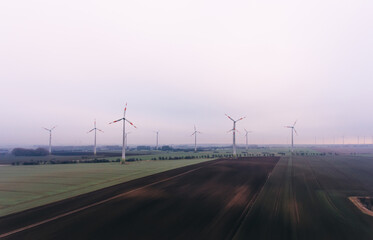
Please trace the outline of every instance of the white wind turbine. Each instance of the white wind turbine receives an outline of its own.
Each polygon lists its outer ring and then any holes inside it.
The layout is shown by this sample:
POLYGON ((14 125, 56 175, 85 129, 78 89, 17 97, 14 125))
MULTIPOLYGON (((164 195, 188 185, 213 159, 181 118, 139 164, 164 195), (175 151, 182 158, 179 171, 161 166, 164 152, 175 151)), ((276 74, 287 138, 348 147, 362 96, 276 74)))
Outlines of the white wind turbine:
POLYGON ((248 131, 245 129, 244 128, 245 133, 246 143, 246 152, 248 149, 248 137, 249 133, 252 133, 252 131, 248 131))
POLYGON ((127 119, 125 118, 127 106, 127 102, 125 106, 123 118, 119 119, 109 123, 110 124, 112 124, 118 122, 123 121, 123 134, 122 151, 122 159, 121 163, 124 164, 125 162, 125 148, 126 140, 125 123, 126 121, 131 125, 136 128, 137 128, 134 124, 127 119))
POLYGON ((291 151, 293 154, 294 148, 294 131, 297 135, 296 129, 295 131, 295 126, 297 122, 296 120, 292 126, 285 126, 285 128, 290 128, 291 130, 291 151))
POLYGON ((158 150, 158 146, 159 134, 159 130, 154 132, 156 135, 156 145, 155 149, 158 150))
POLYGON ((51 156, 51 150, 52 152, 51 148, 52 136, 52 130, 56 128, 58 126, 55 126, 50 129, 44 127, 45 130, 49 131, 49 153, 51 156))
POLYGON ((194 134, 195 140, 195 152, 197 152, 197 134, 201 134, 202 133, 196 130, 196 126, 194 124, 194 131, 192 135, 190 136, 193 136, 194 134))
POLYGON ((235 135, 237 130, 236 129, 236 123, 241 120, 245 118, 246 117, 242 117, 237 120, 235 120, 226 114, 225 114, 229 119, 233 121, 233 127, 230 131, 234 132, 233 133, 233 157, 236 157, 237 153, 236 155, 236 142, 235 135))
POLYGON ((103 131, 97 128, 96 125, 96 119, 94 122, 94 128, 87 132, 88 133, 92 132, 93 130, 94 132, 94 156, 96 156, 96 140, 97 130, 101 132, 103 132, 103 131))

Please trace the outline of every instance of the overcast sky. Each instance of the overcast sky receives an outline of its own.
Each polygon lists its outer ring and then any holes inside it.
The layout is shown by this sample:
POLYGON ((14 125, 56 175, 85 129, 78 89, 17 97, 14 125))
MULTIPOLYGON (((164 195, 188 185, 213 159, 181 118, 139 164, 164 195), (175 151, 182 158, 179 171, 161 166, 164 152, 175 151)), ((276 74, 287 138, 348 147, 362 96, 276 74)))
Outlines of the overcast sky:
POLYGON ((247 116, 236 126, 241 132, 237 141, 244 144, 243 128, 253 131, 249 140, 253 143, 287 143, 290 139, 290 130, 283 128, 298 119, 296 143, 305 143, 329 142, 335 137, 338 143, 344 134, 347 141, 356 142, 357 136, 367 136, 367 143, 372 141, 373 123, 373 0, 324 0, 302 1, 249 0, 241 1, 200 0, 178 1, 173 0, 105 1, 51 1, 13 0, 0 2, 0 145, 28 145, 48 143, 48 133, 41 128, 58 125, 54 132, 53 145, 92 144, 93 135, 85 133, 93 127, 94 118, 105 133, 98 136, 98 144, 121 144, 121 124, 107 125, 111 121, 122 117, 124 105, 128 101, 127 117, 138 126, 138 130, 130 129, 128 144, 155 144, 155 130, 160 130, 160 144, 176 144, 193 143, 193 124, 203 133, 199 136, 200 143, 230 143, 232 123, 223 113, 236 117, 247 116))

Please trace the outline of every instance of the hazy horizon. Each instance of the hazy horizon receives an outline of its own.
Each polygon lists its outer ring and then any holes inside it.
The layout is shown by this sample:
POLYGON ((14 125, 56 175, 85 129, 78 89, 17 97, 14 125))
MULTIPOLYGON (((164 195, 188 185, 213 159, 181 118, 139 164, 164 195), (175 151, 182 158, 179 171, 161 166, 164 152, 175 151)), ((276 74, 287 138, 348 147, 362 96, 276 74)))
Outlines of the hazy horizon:
POLYGON ((297 120, 295 144, 327 143, 341 143, 344 135, 346 144, 356 143, 359 135, 361 142, 372 143, 373 129, 373 114, 369 112, 373 96, 373 46, 373 1, 340 1, 334 0, 305 2, 293 1, 236 1, 232 2, 214 1, 140 1, 132 2, 110 1, 4 1, 0 3, 0 89, 0 145, 47 145, 49 133, 41 128, 58 125, 53 134, 53 145, 91 145, 93 140, 93 133, 87 134, 96 118, 98 127, 106 133, 98 133, 97 144, 102 145, 120 145, 122 140, 122 123, 107 125, 112 121, 122 117, 124 105, 128 102, 127 118, 139 128, 126 127, 130 132, 128 144, 153 145, 155 141, 154 131, 160 130, 160 144, 192 144, 194 140, 192 136, 194 123, 202 133, 198 138, 200 144, 230 144, 232 123, 224 114, 237 118, 247 116, 237 124, 239 145, 244 143, 244 128, 251 130, 250 144, 285 144, 290 142, 290 130, 283 127, 297 120))

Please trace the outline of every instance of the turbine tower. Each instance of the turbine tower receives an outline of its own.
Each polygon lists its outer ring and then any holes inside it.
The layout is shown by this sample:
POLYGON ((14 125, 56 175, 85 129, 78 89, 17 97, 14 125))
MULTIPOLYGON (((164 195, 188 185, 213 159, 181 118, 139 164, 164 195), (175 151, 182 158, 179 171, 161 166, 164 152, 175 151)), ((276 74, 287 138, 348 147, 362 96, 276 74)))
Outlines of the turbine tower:
POLYGON ((226 114, 225 114, 229 119, 233 121, 233 127, 230 131, 234 132, 233 133, 233 157, 236 157, 237 153, 236 155, 236 142, 235 135, 237 130, 236 129, 236 123, 241 120, 245 118, 246 117, 242 117, 237 120, 235 120, 226 114))
POLYGON ((52 134, 52 130, 56 128, 58 126, 53 126, 55 127, 50 128, 52 129, 44 128, 45 130, 49 131, 49 155, 51 155, 51 148, 52 134))
POLYGON ((193 151, 197 152, 197 134, 201 134, 202 133, 196 130, 196 126, 194 124, 194 131, 192 135, 190 136, 193 136, 194 134, 195 140, 195 150, 193 151))
POLYGON ((125 114, 126 116, 127 102, 125 106, 123 118, 119 119, 109 123, 110 124, 112 124, 118 122, 123 121, 123 134, 122 151, 122 157, 121 164, 124 164, 125 162, 125 148, 126 138, 125 125, 126 121, 131 125, 136 128, 137 128, 134 124, 127 119, 126 120, 125 114))
POLYGON ((295 126, 297 122, 296 120, 292 126, 285 126, 285 128, 290 128, 291 130, 291 151, 293 154, 294 150, 294 131, 297 135, 296 129, 295 131, 295 126))
POLYGON ((251 133, 252 133, 252 131, 248 131, 245 129, 244 128, 245 133, 246 143, 246 151, 248 151, 248 134, 251 133))
POLYGON ((96 156, 96 140, 97 130, 101 132, 103 132, 103 131, 97 128, 96 127, 96 119, 94 122, 94 128, 92 129, 88 132, 87 133, 87 134, 93 131, 94 131, 94 156, 96 156))
POLYGON ((158 145, 159 135, 159 131, 155 131, 154 133, 156 134, 156 145, 155 149, 158 150, 158 145))
POLYGON ((126 138, 124 139, 126 139, 125 144, 126 149, 130 149, 128 147, 128 134, 132 133, 131 132, 127 132, 126 134, 126 138))

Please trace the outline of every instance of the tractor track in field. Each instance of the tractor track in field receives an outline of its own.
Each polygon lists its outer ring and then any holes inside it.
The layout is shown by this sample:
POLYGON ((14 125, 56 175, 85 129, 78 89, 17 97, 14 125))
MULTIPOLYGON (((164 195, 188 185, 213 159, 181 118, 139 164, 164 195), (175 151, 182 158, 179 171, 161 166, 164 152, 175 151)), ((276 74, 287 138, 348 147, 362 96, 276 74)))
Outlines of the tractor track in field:
POLYGON ((255 194, 252 198, 247 204, 240 217, 236 225, 231 232, 227 237, 226 240, 230 239, 234 239, 240 228, 245 220, 245 219, 250 213, 259 196, 260 196, 263 190, 265 185, 267 184, 268 180, 272 174, 274 167, 269 173, 266 180, 265 181, 259 192, 255 193, 255 194))

